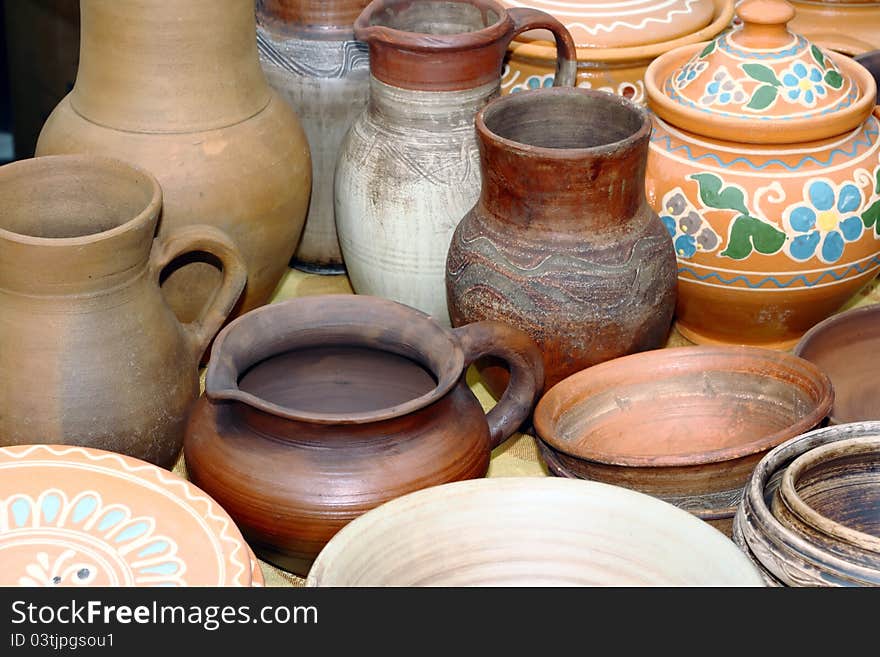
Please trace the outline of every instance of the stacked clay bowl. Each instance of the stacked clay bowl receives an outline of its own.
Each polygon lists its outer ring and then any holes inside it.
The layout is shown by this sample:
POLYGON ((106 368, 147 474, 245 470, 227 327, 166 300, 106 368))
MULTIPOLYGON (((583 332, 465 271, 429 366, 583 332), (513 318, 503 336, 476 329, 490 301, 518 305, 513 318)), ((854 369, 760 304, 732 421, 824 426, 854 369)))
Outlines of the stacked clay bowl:
POLYGON ((827 414, 834 400, 830 379, 813 364, 787 353, 751 347, 686 347, 645 352, 609 361, 574 374, 550 389, 538 403, 533 419, 548 470, 557 476, 600 481, 637 490, 662 499, 688 511, 728 534, 744 486, 756 465, 768 450, 818 425, 827 414))
POLYGON ((787 586, 880 586, 880 435, 880 422, 863 422, 826 427, 798 437, 773 450, 761 461, 748 485, 734 524, 734 539, 759 568, 768 584, 787 586))
POLYGON ((62 445, 27 445, 0 448, 0 586, 71 586, 75 587, 112 586, 200 586, 245 587, 265 585, 260 566, 230 516, 212 499, 185 479, 144 461, 106 451, 62 445))
MULTIPOLYGON (((503 0, 506 7, 527 7, 546 11, 565 24, 577 44, 578 67, 577 86, 616 93, 639 103, 645 103, 644 74, 649 63, 656 57, 673 49, 715 37, 730 25, 735 0, 640 0, 625 3, 626 7, 616 8, 603 1, 591 0, 538 0, 530 2, 503 0)), ((509 59, 502 80, 502 93, 510 93, 552 85, 556 61, 555 46, 551 35, 543 31, 532 31, 522 35, 512 42, 509 48, 509 59)))
POLYGON ((814 327, 802 338, 795 349, 795 354, 816 364, 830 376, 834 388, 835 398, 829 420, 835 424, 875 420, 880 420, 880 397, 877 390, 878 364, 880 360, 880 304, 848 311, 835 315, 814 327))
POLYGON ((353 521, 332 538, 315 561, 308 578, 308 586, 750 586, 761 585, 760 575, 746 557, 722 534, 675 507, 640 493, 599 483, 547 478, 501 478, 452 483, 419 491, 390 501, 353 521))

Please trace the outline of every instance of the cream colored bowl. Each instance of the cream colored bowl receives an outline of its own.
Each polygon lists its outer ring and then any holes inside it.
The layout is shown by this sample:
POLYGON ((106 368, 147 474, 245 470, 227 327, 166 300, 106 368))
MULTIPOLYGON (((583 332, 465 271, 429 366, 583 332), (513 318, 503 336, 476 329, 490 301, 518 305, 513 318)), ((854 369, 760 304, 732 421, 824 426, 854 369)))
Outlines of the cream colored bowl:
POLYGON ((348 524, 327 544, 314 563, 308 577, 308 586, 762 586, 760 575, 746 556, 723 534, 688 513, 644 494, 596 482, 547 478, 497 478, 452 483, 415 492, 382 505, 348 524))

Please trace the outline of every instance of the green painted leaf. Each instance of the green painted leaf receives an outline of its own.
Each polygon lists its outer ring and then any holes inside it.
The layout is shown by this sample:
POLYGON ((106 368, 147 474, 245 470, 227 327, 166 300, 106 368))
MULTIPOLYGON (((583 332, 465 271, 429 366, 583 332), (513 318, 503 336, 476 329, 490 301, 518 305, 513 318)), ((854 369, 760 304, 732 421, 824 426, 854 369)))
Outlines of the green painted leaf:
POLYGON ((731 229, 727 248, 720 255, 738 260, 746 259, 754 251, 767 255, 773 254, 779 251, 785 243, 785 233, 768 223, 747 215, 740 215, 735 219, 731 229))
POLYGON ((700 54, 699 57, 702 58, 712 53, 715 49, 716 45, 716 41, 713 40, 706 46, 700 54))
POLYGON ((699 194, 704 205, 711 208, 720 209, 734 210, 747 215, 749 211, 745 203, 744 195, 742 191, 734 187, 723 188, 723 182, 719 177, 713 174, 705 173, 701 174, 692 174, 689 178, 697 181, 699 188, 699 194))
POLYGON ((824 69, 826 65, 825 64, 825 58, 821 50, 815 45, 811 45, 811 53, 816 62, 824 69))
POLYGON ((766 66, 761 64, 743 64, 742 67, 745 73, 754 79, 776 87, 781 86, 781 83, 776 76, 773 70, 766 66))
POLYGON ((770 106, 775 101, 778 92, 776 87, 768 85, 762 85, 755 91, 746 107, 750 109, 758 110, 762 110, 770 106))
POLYGON ((824 78, 826 83, 830 86, 835 89, 840 89, 843 84, 843 79, 841 75, 838 71, 832 70, 828 70, 825 74, 824 78))
POLYGON ((876 184, 875 193, 880 193, 880 168, 878 168, 876 172, 876 184))
POLYGON ((876 233, 880 236, 880 200, 878 200, 865 211, 861 216, 861 217, 866 228, 870 228, 873 226, 876 233))

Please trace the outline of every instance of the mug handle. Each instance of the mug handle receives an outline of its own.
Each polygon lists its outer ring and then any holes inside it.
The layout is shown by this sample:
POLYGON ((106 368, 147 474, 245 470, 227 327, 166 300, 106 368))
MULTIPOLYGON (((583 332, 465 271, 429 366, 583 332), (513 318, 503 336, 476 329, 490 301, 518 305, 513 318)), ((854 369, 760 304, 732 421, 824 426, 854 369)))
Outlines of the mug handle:
POLYGON ((487 414, 491 444, 493 449, 510 437, 528 417, 543 387, 544 379, 543 356, 537 344, 523 331, 497 321, 479 321, 453 330, 464 352, 466 367, 482 356, 495 356, 506 362, 510 370, 510 381, 499 402, 487 414))
POLYGON ((197 360, 201 359, 209 344, 228 317, 240 297, 247 280, 247 270, 240 252, 232 240, 220 229, 206 225, 190 225, 172 230, 167 236, 155 238, 150 260, 152 274, 157 281, 164 268, 178 257, 193 252, 205 252, 217 258, 222 265, 223 278, 220 285, 198 319, 190 323, 181 323, 196 355, 197 360))
POLYGON ((514 29, 509 41, 513 39, 522 32, 535 29, 546 29, 553 33, 556 42, 557 56, 556 68, 553 86, 573 87, 576 83, 577 71, 577 49, 572 36, 565 26, 551 15, 543 11, 534 8, 516 8, 508 9, 508 14, 513 21, 514 29))

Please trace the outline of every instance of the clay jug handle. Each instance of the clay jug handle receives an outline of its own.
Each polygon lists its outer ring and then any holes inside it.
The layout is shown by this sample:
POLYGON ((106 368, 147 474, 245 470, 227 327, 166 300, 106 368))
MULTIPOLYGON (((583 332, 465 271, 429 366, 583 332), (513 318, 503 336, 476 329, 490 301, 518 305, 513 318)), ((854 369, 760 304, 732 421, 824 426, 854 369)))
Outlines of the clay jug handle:
POLYGON ((510 381, 500 400, 487 414, 492 448, 496 447, 512 435, 528 417, 543 387, 544 379, 544 370, 542 353, 536 344, 526 333, 502 323, 493 321, 480 321, 454 330, 463 350, 467 366, 482 356, 495 356, 506 362, 510 370, 510 381))
POLYGON ((524 31, 536 29, 546 29, 553 33, 556 42, 557 58, 554 86, 564 86, 571 87, 575 85, 577 73, 577 50, 573 38, 567 29, 562 23, 546 12, 540 10, 525 8, 512 8, 507 11, 514 24, 514 30, 510 37, 510 41, 524 31))
POLYGON ((243 259, 237 247, 222 230, 206 225, 190 225, 171 231, 169 235, 155 240, 151 254, 150 267, 157 282, 163 269, 176 258, 191 252, 204 252, 216 257, 222 265, 223 277, 220 286, 206 306, 198 319, 183 326, 191 343, 196 359, 201 359, 206 349, 229 315, 241 295, 247 280, 247 270, 243 259))

